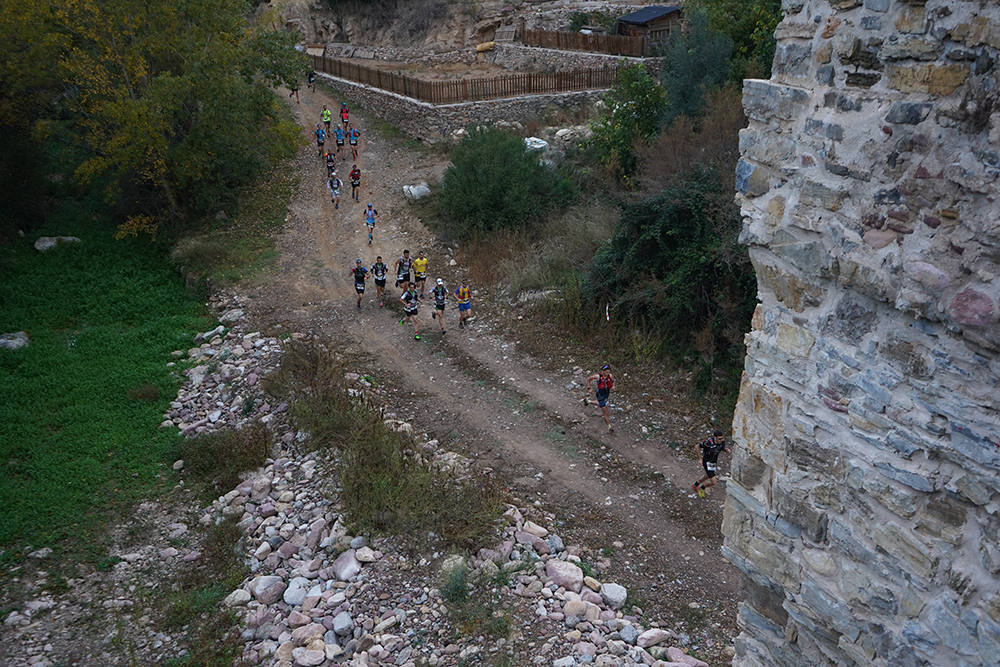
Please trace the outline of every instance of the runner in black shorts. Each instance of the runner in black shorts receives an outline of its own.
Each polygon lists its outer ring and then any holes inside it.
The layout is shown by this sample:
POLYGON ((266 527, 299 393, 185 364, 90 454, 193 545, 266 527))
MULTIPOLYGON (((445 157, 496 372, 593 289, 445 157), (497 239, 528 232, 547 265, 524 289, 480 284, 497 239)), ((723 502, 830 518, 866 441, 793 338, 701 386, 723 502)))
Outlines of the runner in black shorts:
POLYGON ((352 197, 355 201, 359 201, 359 190, 361 179, 361 172, 355 163, 349 173, 349 177, 352 188, 352 197))
POLYGON ((363 265, 361 259, 356 259, 355 267, 350 270, 350 272, 354 279, 354 284, 357 295, 357 309, 361 310, 361 304, 365 288, 365 281, 367 277, 368 270, 363 265))
POLYGON ((704 476, 690 486, 700 498, 707 495, 705 489, 715 485, 718 468, 718 458, 721 453, 729 453, 726 447, 725 439, 721 431, 716 430, 712 437, 696 445, 696 450, 705 472, 704 476))
POLYGON ((411 281, 410 272, 412 265, 412 261, 409 255, 409 249, 403 251, 403 255, 396 260, 395 269, 397 277, 395 287, 403 287, 405 290, 411 281))
POLYGON ((377 291, 377 297, 380 307, 384 307, 384 295, 387 279, 388 267, 384 264, 381 256, 377 256, 375 264, 371 268, 371 272, 374 278, 377 291))
MULTIPOLYGON (((587 390, 589 395, 592 382, 596 382, 596 386, 595 397, 602 412, 601 413, 610 433, 614 431, 610 421, 610 410, 608 405, 610 394, 615 385, 615 381, 610 371, 610 365, 604 364, 601 370, 597 373, 590 375, 587 379, 587 390)), ((584 404, 587 405, 587 399, 584 399, 584 404)))
POLYGON ((323 148, 325 143, 326 135, 324 130, 322 129, 321 124, 317 123, 316 128, 315 135, 318 148, 318 156, 322 158, 324 153, 323 148))
POLYGON ((406 290, 401 297, 404 307, 404 318, 400 320, 401 326, 405 321, 409 321, 413 324, 414 330, 414 339, 420 340, 417 320, 419 299, 413 283, 406 283, 406 290))
POLYGON ((441 333, 445 334, 444 318, 445 308, 448 296, 448 291, 441 278, 437 278, 435 287, 431 290, 434 303, 434 311, 432 311, 432 318, 437 319, 440 326, 441 333))

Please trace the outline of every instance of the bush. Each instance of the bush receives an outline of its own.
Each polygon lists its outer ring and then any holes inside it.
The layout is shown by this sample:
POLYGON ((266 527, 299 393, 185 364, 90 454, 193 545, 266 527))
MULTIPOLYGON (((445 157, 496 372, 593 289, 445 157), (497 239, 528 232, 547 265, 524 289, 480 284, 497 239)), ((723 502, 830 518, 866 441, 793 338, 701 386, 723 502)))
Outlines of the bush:
POLYGON ((637 169, 634 146, 638 142, 647 141, 655 137, 659 130, 661 117, 668 102, 665 91, 641 64, 620 67, 617 83, 604 99, 609 111, 599 122, 590 124, 594 135, 588 143, 597 158, 626 184, 637 169))
POLYGON ((743 359, 742 337, 756 302, 756 283, 746 250, 736 241, 741 222, 738 209, 732 205, 729 186, 724 187, 716 170, 702 168, 688 172, 657 196, 626 207, 611 240, 597 252, 583 290, 590 301, 608 302, 618 318, 641 328, 633 337, 632 346, 637 349, 661 349, 649 341, 651 328, 668 344, 662 347, 683 355, 698 351, 708 380, 716 370, 735 374, 743 359))
POLYGON ((198 480, 204 483, 212 495, 219 495, 232 489, 241 482, 241 473, 258 468, 266 461, 271 440, 265 426, 261 424, 253 424, 239 430, 227 430, 181 440, 180 455, 184 460, 187 472, 198 480))
POLYGON ((528 151, 521 139, 491 128, 475 128, 452 150, 451 163, 445 173, 439 198, 440 211, 450 220, 444 233, 465 239, 498 229, 522 229, 543 218, 547 212, 569 204, 575 193, 571 181, 552 169, 541 164, 536 153, 528 151))
POLYGON ((502 508, 502 493, 496 482, 482 474, 459 480, 421 458, 409 438, 388 428, 378 411, 357 398, 349 396, 344 387, 344 369, 333 355, 319 346, 294 343, 287 350, 280 370, 267 384, 268 391, 292 399, 291 415, 296 427, 309 432, 309 442, 313 447, 336 450, 342 502, 348 519, 354 528, 420 538, 433 531, 452 547, 469 548, 491 537, 502 508))
POLYGON ((688 17, 688 30, 674 32, 663 50, 664 66, 661 76, 661 81, 666 91, 668 103, 664 115, 664 122, 668 124, 679 115, 693 116, 701 111, 706 91, 725 83, 729 73, 729 61, 733 48, 730 38, 711 30, 707 16, 704 11, 693 11, 688 17))

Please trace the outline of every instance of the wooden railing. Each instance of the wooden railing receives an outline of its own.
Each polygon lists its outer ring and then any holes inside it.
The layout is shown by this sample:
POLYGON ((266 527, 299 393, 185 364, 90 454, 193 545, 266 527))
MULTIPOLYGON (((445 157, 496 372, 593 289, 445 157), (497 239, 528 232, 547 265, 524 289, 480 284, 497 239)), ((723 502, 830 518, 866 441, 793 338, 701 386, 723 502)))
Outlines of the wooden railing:
POLYGON ((532 46, 566 50, 583 51, 633 57, 644 57, 646 49, 645 38, 640 36, 585 34, 577 32, 524 29, 522 33, 522 43, 527 46, 532 46))
POLYGON ((611 88, 617 80, 617 65, 560 72, 512 74, 494 77, 448 81, 430 81, 407 75, 398 74, 347 60, 335 59, 313 55, 312 59, 314 70, 433 104, 444 104, 537 94, 611 88))

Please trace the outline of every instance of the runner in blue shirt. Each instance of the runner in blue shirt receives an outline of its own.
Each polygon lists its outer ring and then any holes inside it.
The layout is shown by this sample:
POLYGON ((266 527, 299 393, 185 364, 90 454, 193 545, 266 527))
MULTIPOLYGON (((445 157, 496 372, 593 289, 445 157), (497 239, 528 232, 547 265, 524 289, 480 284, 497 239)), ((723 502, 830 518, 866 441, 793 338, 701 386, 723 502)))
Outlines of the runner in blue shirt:
POLYGON ((345 135, 344 129, 338 126, 333 130, 335 137, 338 156, 340 152, 344 145, 345 135))
POLYGON ((318 148, 318 156, 322 158, 323 156, 323 149, 326 137, 326 134, 321 125, 317 122, 316 127, 315 135, 318 148))

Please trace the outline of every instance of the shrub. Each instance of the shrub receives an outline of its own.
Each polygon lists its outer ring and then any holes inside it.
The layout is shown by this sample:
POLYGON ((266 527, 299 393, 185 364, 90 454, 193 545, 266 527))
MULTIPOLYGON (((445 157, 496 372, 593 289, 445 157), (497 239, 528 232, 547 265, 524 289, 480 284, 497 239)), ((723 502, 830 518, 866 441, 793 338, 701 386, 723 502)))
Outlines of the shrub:
POLYGON ((409 438, 388 428, 377 410, 357 398, 349 396, 344 387, 344 368, 328 350, 315 345, 293 343, 286 351, 281 368, 267 384, 268 391, 292 399, 291 416, 297 428, 308 431, 311 447, 335 450, 345 513, 352 526, 359 529, 419 538, 432 531, 450 545, 459 548, 472 547, 491 537, 502 507, 502 493, 497 483, 485 475, 478 474, 459 480, 421 458, 409 438))
POLYGON ((597 158, 626 183, 635 172, 637 165, 634 149, 634 143, 651 140, 659 132, 660 120, 668 101, 665 91, 641 64, 620 67, 617 83, 604 99, 609 111, 600 121, 590 124, 594 134, 589 143, 597 158))
POLYGON ((704 11, 695 11, 689 14, 688 23, 689 29, 685 31, 674 31, 664 49, 664 67, 661 74, 661 81, 666 91, 668 103, 665 109, 664 122, 668 124, 679 115, 693 116, 701 111, 706 91, 725 83, 729 73, 729 61, 733 47, 729 38, 712 30, 709 26, 708 18, 704 11))
POLYGON ((570 180, 561 176, 558 172, 540 163, 536 153, 528 151, 521 139, 490 128, 475 128, 452 150, 451 163, 445 173, 439 198, 440 211, 450 220, 444 232, 460 238, 467 238, 495 230, 526 228, 552 210, 566 205, 573 199, 574 189, 570 180))
POLYGON ((180 446, 180 455, 184 459, 186 471, 196 479, 204 483, 212 495, 217 495, 227 492, 239 484, 241 480, 240 474, 263 465, 267 457, 270 441, 266 427, 261 424, 253 424, 238 430, 227 430, 182 440, 180 446))
POLYGON ((742 361, 742 336, 756 302, 756 283, 746 250, 736 241, 741 222, 738 209, 732 205, 730 191, 714 169, 701 168, 684 174, 658 195, 625 208, 612 239, 600 249, 594 259, 584 289, 589 299, 609 303, 619 320, 627 320, 640 331, 633 335, 632 346, 636 349, 651 349, 650 332, 640 329, 644 326, 655 330, 675 353, 699 352, 707 380, 718 370, 735 373, 742 361))

